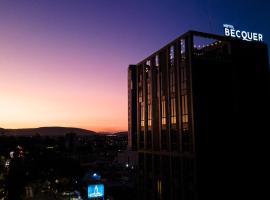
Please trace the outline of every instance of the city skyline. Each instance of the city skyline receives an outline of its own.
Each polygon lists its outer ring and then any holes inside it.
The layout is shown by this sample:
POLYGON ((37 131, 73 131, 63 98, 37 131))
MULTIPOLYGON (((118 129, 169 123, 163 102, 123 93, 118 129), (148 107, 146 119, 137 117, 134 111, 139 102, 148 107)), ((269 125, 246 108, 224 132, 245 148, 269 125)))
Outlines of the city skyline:
POLYGON ((208 1, 202 2, 198 0, 190 1, 138 1, 134 2, 119 0, 113 2, 101 1, 81 1, 27 1, 23 2, 15 1, 0 1, 0 89, 1 93, 0 104, 0 128, 25 128, 51 126, 63 126, 84 128, 95 131, 118 131, 127 130, 128 123, 127 106, 127 68, 130 63, 134 63, 183 33, 191 29, 223 35, 223 23, 232 24, 238 29, 262 33, 264 37, 263 41, 269 45, 270 37, 270 31, 264 19, 270 18, 268 10, 270 6, 270 1, 260 1, 260 4, 254 0, 246 1, 208 1))

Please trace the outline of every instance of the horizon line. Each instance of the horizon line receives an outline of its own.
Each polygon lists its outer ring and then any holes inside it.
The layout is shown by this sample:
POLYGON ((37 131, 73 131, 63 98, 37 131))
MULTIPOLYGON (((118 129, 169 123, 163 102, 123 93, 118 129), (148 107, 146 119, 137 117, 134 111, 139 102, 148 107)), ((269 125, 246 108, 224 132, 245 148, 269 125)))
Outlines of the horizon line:
POLYGON ((94 132, 99 133, 111 133, 124 132, 128 132, 128 130, 118 129, 119 130, 112 128, 111 131, 108 127, 108 129, 104 128, 106 129, 92 129, 79 127, 61 126, 47 126, 31 127, 23 127, 17 128, 1 127, 0 125, 0 129, 8 129, 12 130, 25 129, 30 129, 47 128, 74 128, 81 129, 94 132))

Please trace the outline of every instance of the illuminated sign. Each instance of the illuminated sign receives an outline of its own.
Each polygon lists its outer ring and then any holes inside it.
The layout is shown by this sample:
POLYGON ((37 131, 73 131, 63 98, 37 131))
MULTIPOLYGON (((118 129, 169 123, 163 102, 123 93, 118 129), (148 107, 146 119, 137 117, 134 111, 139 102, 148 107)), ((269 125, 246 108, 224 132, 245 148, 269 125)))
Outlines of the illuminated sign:
POLYGON ((263 35, 259 33, 250 32, 246 31, 240 30, 235 29, 233 25, 225 24, 223 24, 224 30, 225 37, 226 36, 232 37, 234 38, 238 38, 247 41, 258 41, 262 42, 263 40, 263 35))
POLYGON ((101 198, 105 197, 104 196, 104 185, 102 184, 95 184, 93 185, 89 185, 88 188, 88 199, 101 198))

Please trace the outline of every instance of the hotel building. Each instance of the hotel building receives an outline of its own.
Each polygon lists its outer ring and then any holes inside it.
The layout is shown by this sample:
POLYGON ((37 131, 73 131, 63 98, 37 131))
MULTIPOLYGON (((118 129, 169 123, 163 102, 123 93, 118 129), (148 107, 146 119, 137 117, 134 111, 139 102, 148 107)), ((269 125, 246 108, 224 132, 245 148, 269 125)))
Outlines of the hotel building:
POLYGON ((267 146, 265 136, 270 133, 269 126, 270 113, 269 82, 269 66, 267 45, 262 42, 250 42, 228 37, 193 31, 189 31, 135 65, 130 65, 128 69, 129 135, 129 148, 138 151, 138 174, 139 180, 138 199, 144 200, 164 199, 162 200, 228 199, 237 198, 241 199, 245 196, 258 195, 258 191, 263 189, 260 185, 266 169, 267 146))

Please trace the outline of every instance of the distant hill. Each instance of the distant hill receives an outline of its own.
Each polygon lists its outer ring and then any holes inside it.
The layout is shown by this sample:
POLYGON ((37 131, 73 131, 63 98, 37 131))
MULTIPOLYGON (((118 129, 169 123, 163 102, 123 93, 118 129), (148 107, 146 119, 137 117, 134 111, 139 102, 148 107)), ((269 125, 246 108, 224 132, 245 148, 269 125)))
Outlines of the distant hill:
POLYGON ((122 131, 120 132, 98 132, 99 134, 104 135, 128 135, 128 132, 126 131, 122 131))
POLYGON ((5 135, 24 136, 32 136, 38 134, 41 136, 63 136, 67 134, 68 133, 74 133, 78 135, 83 135, 87 136, 92 135, 97 135, 99 134, 93 131, 79 128, 67 127, 41 127, 39 128, 33 128, 15 129, 6 129, 0 128, 0 135, 5 135))
POLYGON ((123 132, 119 132, 113 133, 116 135, 128 135, 128 132, 126 131, 121 131, 123 132))

